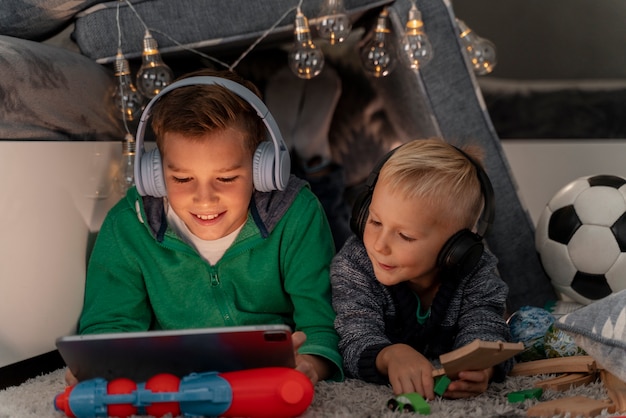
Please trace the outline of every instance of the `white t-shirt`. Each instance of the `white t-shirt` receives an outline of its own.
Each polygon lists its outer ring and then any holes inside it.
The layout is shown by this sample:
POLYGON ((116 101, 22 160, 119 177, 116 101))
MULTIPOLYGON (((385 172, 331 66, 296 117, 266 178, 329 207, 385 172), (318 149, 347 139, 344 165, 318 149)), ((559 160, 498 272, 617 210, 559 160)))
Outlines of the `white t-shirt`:
POLYGON ((174 230, 183 240, 196 249, 203 258, 212 265, 216 264, 233 242, 243 226, 243 224, 233 232, 221 238, 214 240, 203 240, 192 233, 180 217, 174 211, 168 203, 167 205, 167 219, 169 224, 174 230))

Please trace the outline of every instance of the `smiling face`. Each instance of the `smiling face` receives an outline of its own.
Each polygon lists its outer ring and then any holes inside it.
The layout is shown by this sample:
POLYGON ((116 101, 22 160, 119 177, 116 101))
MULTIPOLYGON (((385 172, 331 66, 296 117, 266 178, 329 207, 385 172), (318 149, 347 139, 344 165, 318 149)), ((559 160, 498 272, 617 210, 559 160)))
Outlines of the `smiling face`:
POLYGON ((169 132, 164 133, 162 145, 163 170, 169 203, 175 212, 194 235, 205 240, 216 240, 231 233, 244 224, 247 218, 249 204, 253 191, 252 156, 242 131, 231 128, 209 132, 198 137, 187 137, 181 133, 169 132))
POLYGON ((406 197, 399 191, 392 192, 385 181, 378 182, 375 187, 369 209, 369 214, 364 230, 363 241, 369 257, 372 262, 377 281, 385 285, 393 285, 407 281, 416 292, 427 291, 438 284, 437 277, 438 269, 436 265, 437 257, 445 242, 455 233, 462 228, 458 221, 449 221, 441 207, 421 197, 406 197))

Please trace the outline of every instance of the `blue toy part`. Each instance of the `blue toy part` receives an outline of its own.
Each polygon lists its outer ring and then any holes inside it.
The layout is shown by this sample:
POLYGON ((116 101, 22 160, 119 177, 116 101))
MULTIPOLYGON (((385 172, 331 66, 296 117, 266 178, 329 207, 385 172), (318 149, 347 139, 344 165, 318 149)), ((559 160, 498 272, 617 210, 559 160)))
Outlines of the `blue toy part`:
MULTIPOLYGON (((108 417, 107 408, 108 403, 105 401, 109 396, 107 393, 107 386, 108 382, 104 379, 100 378, 96 378, 78 383, 72 391, 72 395, 68 400, 69 406, 76 417, 108 417)), ((122 396, 125 400, 118 403, 131 403, 128 397, 133 395, 113 395, 117 397, 122 396)))
POLYGON ((182 398, 177 402, 181 402, 181 412, 187 416, 218 416, 224 413, 230 408, 232 401, 232 389, 230 383, 226 380, 218 376, 217 372, 207 372, 205 373, 193 373, 183 378, 180 384, 180 391, 182 398))
POLYGON ((513 342, 523 342, 525 350, 517 356, 519 361, 529 361, 542 359, 546 358, 544 346, 544 338, 546 333, 555 320, 554 316, 548 311, 542 308, 530 306, 522 306, 519 310, 513 313, 507 320, 513 342))
MULTIPOLYGON (((100 378, 92 379, 78 383, 73 389, 67 400, 71 410, 76 417, 88 418, 108 417, 108 405, 132 405, 138 408, 138 414, 146 415, 146 408, 158 403, 175 402, 179 404, 181 412, 184 416, 220 416, 230 408, 232 401, 232 391, 229 382, 219 376, 217 372, 207 372, 205 373, 193 373, 182 378, 177 392, 155 392, 145 388, 146 383, 139 383, 133 393, 123 394, 107 394, 107 380, 100 378)), ((59 410, 55 404, 55 408, 59 410)))

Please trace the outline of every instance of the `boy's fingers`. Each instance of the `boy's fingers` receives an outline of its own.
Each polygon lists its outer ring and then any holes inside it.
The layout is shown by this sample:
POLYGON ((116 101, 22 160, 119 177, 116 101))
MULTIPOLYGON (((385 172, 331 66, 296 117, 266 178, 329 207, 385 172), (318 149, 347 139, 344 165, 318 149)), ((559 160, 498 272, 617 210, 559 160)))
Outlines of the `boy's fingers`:
POLYGON ((306 334, 300 331, 297 331, 292 334, 292 341, 294 348, 294 350, 297 350, 306 340, 306 334))
POLYGON ((70 386, 74 386, 75 385, 79 382, 67 367, 65 374, 65 379, 66 385, 70 386))

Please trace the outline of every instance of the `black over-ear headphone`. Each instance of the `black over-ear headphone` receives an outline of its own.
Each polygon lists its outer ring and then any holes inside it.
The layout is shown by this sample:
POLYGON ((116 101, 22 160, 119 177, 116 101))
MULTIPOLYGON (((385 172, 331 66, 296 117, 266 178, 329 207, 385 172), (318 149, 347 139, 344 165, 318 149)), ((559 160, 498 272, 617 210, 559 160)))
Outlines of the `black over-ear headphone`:
MULTIPOLYGON (((477 224, 477 233, 467 229, 463 229, 457 232, 448 239, 439 253, 437 259, 437 266, 443 270, 452 271, 459 275, 466 275, 474 268, 481 258, 484 250, 483 238, 493 222, 495 215, 494 190, 487 174, 478 162, 461 149, 455 147, 460 153, 472 163, 476 170, 484 202, 483 210, 477 224)), ((350 225, 353 232, 362 240, 369 212, 369 207, 374 189, 379 176, 380 171, 385 163, 399 147, 390 151, 377 163, 368 177, 364 186, 364 190, 357 196, 354 203, 350 225)))
POLYGON ((233 81, 219 77, 207 76, 197 76, 182 79, 171 84, 166 87, 148 103, 143 112, 138 125, 136 138, 135 175, 135 184, 140 195, 145 196, 163 197, 167 195, 163 173, 161 157, 157 147, 145 153, 144 144, 144 137, 147 121, 151 115, 151 108, 164 95, 177 88, 196 85, 219 85, 233 92, 249 103, 255 110, 266 126, 271 141, 264 141, 257 147, 253 159, 253 181, 256 190, 264 192, 275 190, 284 190, 288 182, 290 174, 290 156, 277 124, 266 106, 259 97, 250 90, 242 85, 233 81))

